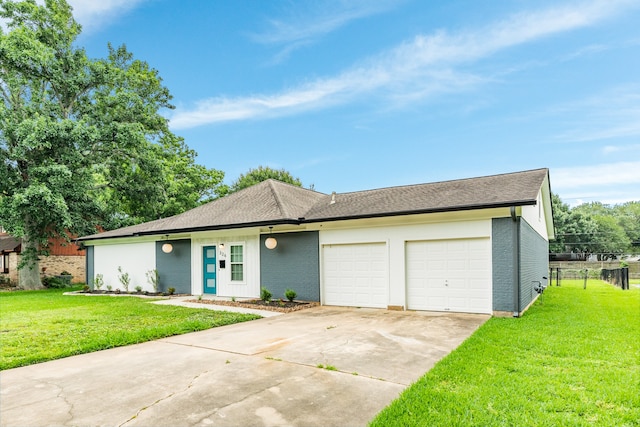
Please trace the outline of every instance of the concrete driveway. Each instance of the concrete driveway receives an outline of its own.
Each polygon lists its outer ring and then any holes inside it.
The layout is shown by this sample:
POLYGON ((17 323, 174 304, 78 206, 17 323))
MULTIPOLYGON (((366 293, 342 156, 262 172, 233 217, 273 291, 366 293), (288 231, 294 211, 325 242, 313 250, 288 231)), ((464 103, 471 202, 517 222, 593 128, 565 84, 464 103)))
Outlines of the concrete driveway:
POLYGON ((447 314, 325 307, 307 310, 116 349, 107 350, 0 372, 0 425, 5 426, 359 426, 365 425, 382 409, 487 320, 487 315, 447 314))

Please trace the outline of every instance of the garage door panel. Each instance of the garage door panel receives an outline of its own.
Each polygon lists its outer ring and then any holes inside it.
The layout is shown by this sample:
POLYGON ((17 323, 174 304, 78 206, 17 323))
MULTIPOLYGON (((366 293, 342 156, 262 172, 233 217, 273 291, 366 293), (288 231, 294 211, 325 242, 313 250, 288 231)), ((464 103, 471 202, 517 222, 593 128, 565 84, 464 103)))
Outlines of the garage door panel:
POLYGON ((445 287, 447 287, 452 290, 457 290, 459 289, 466 290, 468 286, 468 283, 465 277, 460 278, 454 277, 450 277, 452 278, 448 279, 447 284, 445 287))
POLYGON ((327 245, 323 246, 323 304, 330 305, 367 307, 383 308, 387 306, 388 277, 387 268, 388 267, 386 243, 372 243, 370 244, 353 244, 327 245))
POLYGON ((491 246, 488 238, 441 241, 406 242, 406 271, 407 305, 409 309, 482 313, 491 313, 491 246), (424 268, 417 268, 424 264, 424 268))

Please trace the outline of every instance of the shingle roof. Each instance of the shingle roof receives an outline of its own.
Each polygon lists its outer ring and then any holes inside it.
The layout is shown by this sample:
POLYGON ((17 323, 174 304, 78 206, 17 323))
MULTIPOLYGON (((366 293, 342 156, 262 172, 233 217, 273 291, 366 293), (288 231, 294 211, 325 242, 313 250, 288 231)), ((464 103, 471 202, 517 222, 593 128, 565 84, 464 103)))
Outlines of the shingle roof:
POLYGON ((79 240, 89 240, 95 238, 101 238, 131 236, 138 234, 163 234, 171 232, 218 229, 245 227, 252 225, 261 225, 289 223, 298 223, 300 218, 320 199, 327 196, 324 194, 270 179, 175 216, 93 235, 80 238, 79 240))
POLYGON ((11 252, 18 251, 21 245, 21 240, 17 239, 10 235, 6 234, 4 235, 0 235, 0 252, 11 252))
POLYGON ((453 211, 506 206, 535 204, 541 187, 548 172, 547 168, 529 171, 433 183, 394 187, 335 195, 335 203, 318 203, 306 214, 306 220, 313 221, 341 218, 372 217, 420 213, 453 211))
POLYGON ((512 206, 532 205, 536 203, 538 193, 548 174, 548 168, 528 171, 474 178, 329 195, 294 186, 271 179, 175 216, 80 238, 79 240, 88 240, 139 235, 154 235, 193 231, 224 229, 283 224, 295 224, 343 219, 350 219, 465 210, 512 206))

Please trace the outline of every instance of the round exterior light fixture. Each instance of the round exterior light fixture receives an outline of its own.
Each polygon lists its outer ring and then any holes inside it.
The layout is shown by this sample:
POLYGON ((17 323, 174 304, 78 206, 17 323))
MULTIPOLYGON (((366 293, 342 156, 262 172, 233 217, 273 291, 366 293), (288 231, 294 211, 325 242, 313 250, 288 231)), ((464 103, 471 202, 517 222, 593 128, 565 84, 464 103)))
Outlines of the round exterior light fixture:
POLYGON ((265 240, 265 246, 266 248, 271 250, 276 248, 277 244, 277 240, 275 238, 271 237, 270 237, 265 240))
POLYGON ((172 252, 173 248, 172 244, 168 243, 166 243, 162 245, 162 248, 161 248, 164 253, 168 253, 167 254, 172 252))

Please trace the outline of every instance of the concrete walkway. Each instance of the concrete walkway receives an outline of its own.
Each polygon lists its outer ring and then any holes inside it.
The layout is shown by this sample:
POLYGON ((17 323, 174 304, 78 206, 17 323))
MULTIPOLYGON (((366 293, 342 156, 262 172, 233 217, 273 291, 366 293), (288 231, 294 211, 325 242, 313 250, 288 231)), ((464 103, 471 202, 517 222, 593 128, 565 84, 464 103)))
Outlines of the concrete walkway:
POLYGON ((407 387, 476 330, 490 316, 320 307, 116 349, 102 351, 5 371, 0 374, 0 426, 364 426, 407 387))
POLYGON ((234 312, 243 313, 256 314, 265 317, 272 317, 284 314, 284 313, 274 311, 253 309, 249 308, 201 303, 187 302, 189 300, 197 299, 197 297, 191 296, 182 296, 180 297, 173 297, 153 302, 154 304, 163 305, 173 305, 191 308, 208 309, 213 310, 234 312))

